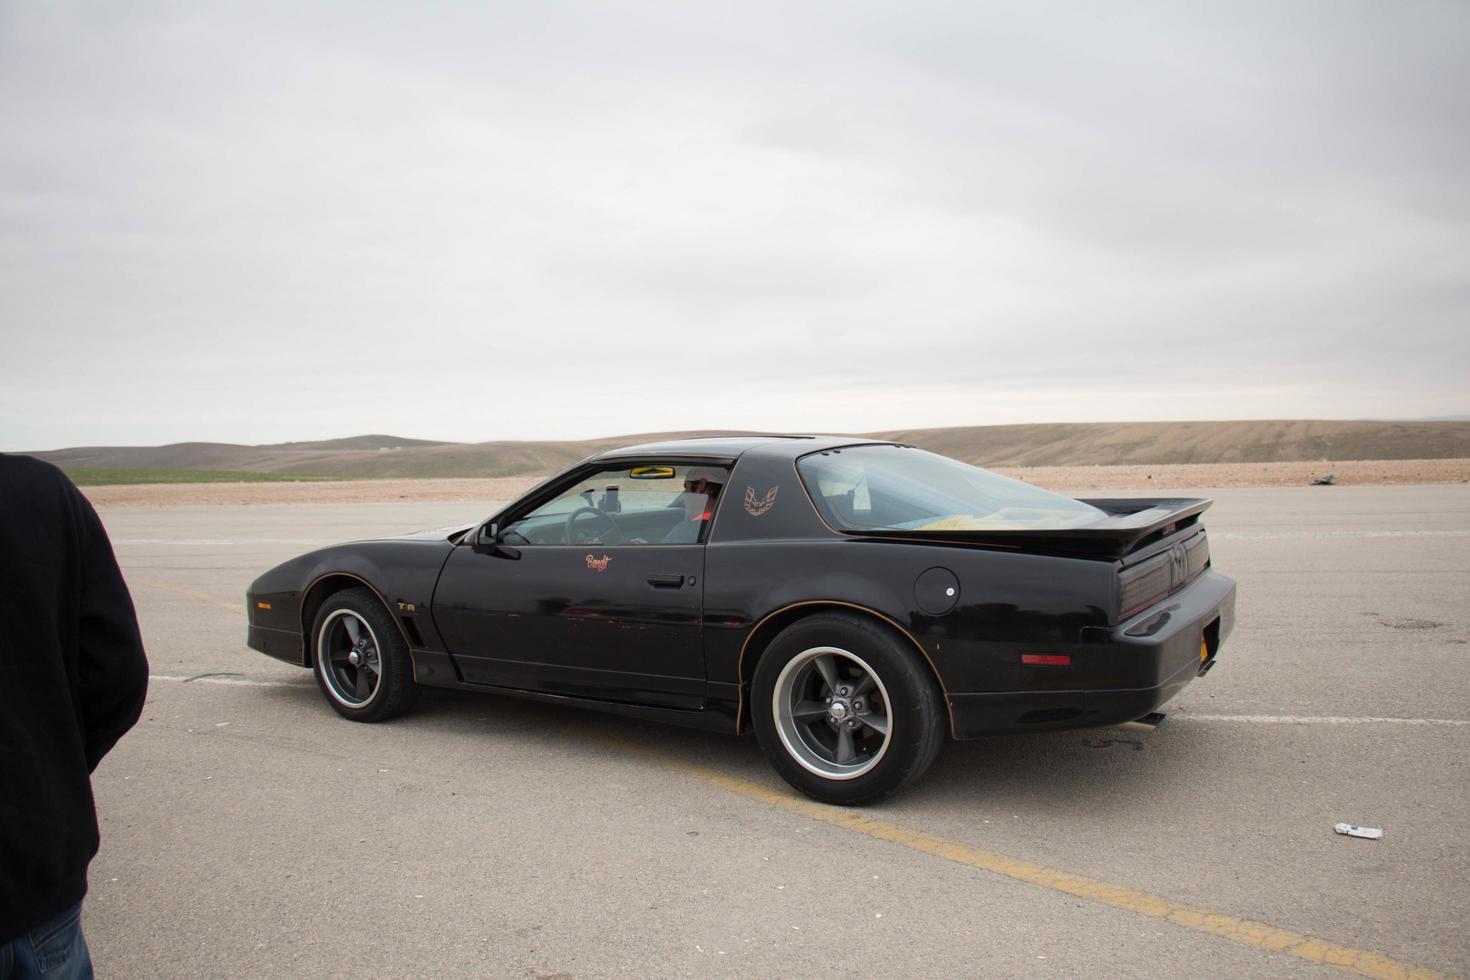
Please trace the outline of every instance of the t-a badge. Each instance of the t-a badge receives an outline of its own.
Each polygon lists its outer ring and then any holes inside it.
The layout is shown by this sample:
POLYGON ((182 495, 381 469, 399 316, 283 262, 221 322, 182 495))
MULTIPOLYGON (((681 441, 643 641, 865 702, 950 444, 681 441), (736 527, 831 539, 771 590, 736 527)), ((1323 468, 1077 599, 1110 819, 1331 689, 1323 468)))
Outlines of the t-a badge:
POLYGON ((585 559, 587 567, 598 572, 602 572, 606 570, 611 560, 611 556, 605 554, 600 558, 596 558, 592 555, 588 554, 585 559))

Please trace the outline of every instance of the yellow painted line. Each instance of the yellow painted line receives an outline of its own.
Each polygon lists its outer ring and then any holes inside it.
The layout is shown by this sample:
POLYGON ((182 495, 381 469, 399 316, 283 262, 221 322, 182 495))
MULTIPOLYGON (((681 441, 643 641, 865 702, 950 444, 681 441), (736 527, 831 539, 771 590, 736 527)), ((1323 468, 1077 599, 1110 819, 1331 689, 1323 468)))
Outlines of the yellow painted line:
POLYGON ((1353 974, 1385 980, 1425 980, 1447 976, 1434 970, 1410 965, 1371 951, 1342 946, 1314 936, 1178 902, 1108 882, 984 850, 878 819, 855 809, 825 805, 655 752, 639 745, 617 742, 617 747, 737 795, 812 819, 959 864, 1126 911, 1146 916, 1264 950, 1283 953, 1311 963, 1335 967, 1353 974))
POLYGON ((235 602, 210 594, 196 591, 168 583, 148 580, 136 580, 140 584, 150 587, 172 592, 228 609, 238 614, 244 615, 243 602, 235 602))
MULTIPOLYGON (((1405 963, 1371 951, 1342 946, 1308 934, 1181 903, 1108 882, 984 850, 868 816, 860 810, 824 805, 622 741, 604 740, 618 748, 740 796, 812 819, 962 865, 982 870, 1128 912, 1132 912, 1264 950, 1283 953, 1313 963, 1380 980, 1438 980, 1447 974, 1405 963)), ((181 594, 244 614, 242 605, 205 593, 157 581, 141 581, 140 584, 181 594)))

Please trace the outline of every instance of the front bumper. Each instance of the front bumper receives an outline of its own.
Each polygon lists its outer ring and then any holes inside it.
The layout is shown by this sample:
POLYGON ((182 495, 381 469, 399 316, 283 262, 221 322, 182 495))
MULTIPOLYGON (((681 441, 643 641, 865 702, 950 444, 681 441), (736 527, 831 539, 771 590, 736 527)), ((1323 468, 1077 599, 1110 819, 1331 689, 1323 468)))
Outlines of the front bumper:
POLYGON ((250 625, 247 632, 247 645, 251 648, 275 658, 299 666, 305 666, 304 657, 304 649, 301 635, 297 632, 250 625))
POLYGON ((1225 576, 1208 570, 1188 588, 1114 628, 1087 628, 1073 658, 1078 664, 1078 674, 1104 679, 1076 689, 950 693, 953 733, 959 739, 998 734, 1105 726, 1133 720, 1158 709, 1196 677, 1209 670, 1234 624, 1236 583, 1225 576), (1202 642, 1208 655, 1202 660, 1200 654, 1202 642))
POLYGON ((297 666, 306 666, 305 648, 301 631, 293 626, 291 616, 284 611, 290 607, 285 595, 277 593, 257 593, 250 591, 246 593, 247 645, 252 649, 297 666))

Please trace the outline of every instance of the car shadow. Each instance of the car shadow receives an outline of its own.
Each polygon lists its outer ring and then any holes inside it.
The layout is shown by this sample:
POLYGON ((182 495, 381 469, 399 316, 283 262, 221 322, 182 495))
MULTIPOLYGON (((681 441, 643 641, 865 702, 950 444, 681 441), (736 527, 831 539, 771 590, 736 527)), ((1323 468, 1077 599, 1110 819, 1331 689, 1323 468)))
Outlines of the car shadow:
MULTIPOLYGON (((1167 728, 1147 733, 1111 728, 990 737, 945 743, 930 771, 918 783, 873 810, 896 815, 911 807, 933 810, 962 809, 972 815, 978 803, 996 811, 1089 808, 1101 811, 1145 811, 1163 796, 1187 791, 1203 759, 1218 758, 1220 733, 1213 727, 1195 726, 1167 728)), ((570 705, 550 704, 489 693, 424 689, 411 712, 384 724, 413 730, 418 735, 562 742, 566 750, 605 753, 610 746, 635 754, 644 754, 693 769, 708 770, 795 795, 768 765, 756 739, 665 724, 570 705)), ((249 688, 251 696, 303 711, 330 712, 315 686, 249 688)))

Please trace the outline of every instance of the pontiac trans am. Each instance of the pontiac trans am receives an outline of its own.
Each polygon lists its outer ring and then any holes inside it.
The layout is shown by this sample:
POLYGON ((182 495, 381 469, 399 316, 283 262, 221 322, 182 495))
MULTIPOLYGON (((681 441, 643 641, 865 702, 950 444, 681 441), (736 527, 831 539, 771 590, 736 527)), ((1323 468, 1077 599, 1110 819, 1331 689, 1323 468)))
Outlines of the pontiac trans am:
POLYGON ((1234 621, 1235 584, 1212 568, 1200 499, 1072 499, 908 446, 838 437, 753 437, 674 441, 612 450, 577 463, 476 525, 327 547, 285 562, 256 578, 247 595, 249 647, 313 671, 327 704, 351 721, 379 722, 408 710, 421 686, 493 692, 756 737, 774 769, 796 789, 823 802, 861 805, 919 779, 946 739, 1119 724, 1146 716, 1212 667, 1234 621))

